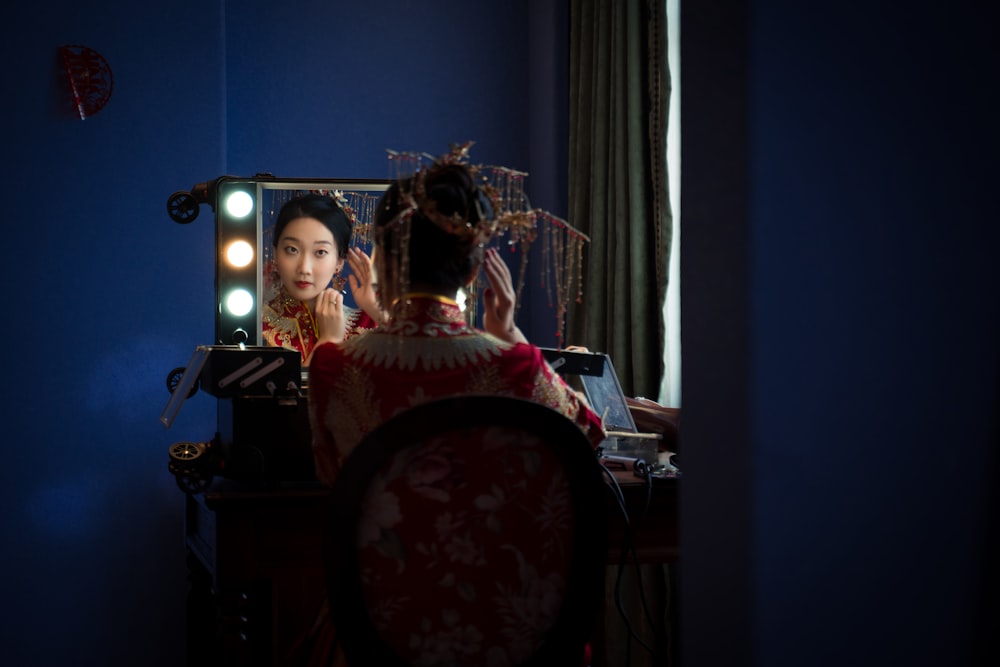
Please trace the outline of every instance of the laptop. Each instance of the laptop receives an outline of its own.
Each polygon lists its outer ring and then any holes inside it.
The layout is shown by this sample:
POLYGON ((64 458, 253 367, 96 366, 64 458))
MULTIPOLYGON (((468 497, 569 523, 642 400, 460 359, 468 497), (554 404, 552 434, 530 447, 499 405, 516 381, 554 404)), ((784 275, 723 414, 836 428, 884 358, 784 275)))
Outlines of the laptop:
POLYGON ((639 477, 675 476, 680 474, 672 464, 660 465, 658 458, 659 442, 663 434, 638 432, 633 418, 610 357, 606 354, 560 350, 552 348, 541 348, 545 360, 572 388, 585 394, 591 407, 602 419, 606 436, 600 447, 602 461, 609 465, 616 465, 620 468, 630 469, 639 477))
POLYGON ((541 348, 544 357, 553 369, 573 388, 584 392, 593 410, 602 418, 605 430, 610 434, 636 434, 636 427, 611 360, 607 354, 569 351, 550 348, 541 348))

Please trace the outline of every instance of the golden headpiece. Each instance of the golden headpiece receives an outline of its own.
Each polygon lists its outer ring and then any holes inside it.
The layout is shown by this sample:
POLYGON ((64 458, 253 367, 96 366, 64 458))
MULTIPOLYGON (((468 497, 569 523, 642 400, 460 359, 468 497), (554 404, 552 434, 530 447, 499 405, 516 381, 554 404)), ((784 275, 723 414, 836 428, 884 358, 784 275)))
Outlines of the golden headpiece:
MULTIPOLYGON (((582 246, 588 238, 554 215, 531 207, 525 189, 526 172, 493 165, 469 164, 469 149, 474 143, 470 141, 462 144, 452 144, 448 153, 437 157, 422 153, 403 153, 387 149, 391 175, 398 188, 397 211, 391 220, 373 231, 376 240, 391 229, 398 228, 404 232, 395 237, 407 242, 410 219, 418 212, 437 227, 471 245, 485 246, 505 244, 511 251, 521 250, 520 269, 516 289, 518 308, 525 281, 529 249, 538 237, 543 241, 541 281, 556 312, 558 337, 561 341, 569 302, 574 296, 578 303, 582 298, 582 246), (447 213, 438 210, 438 202, 427 193, 428 184, 436 182, 435 176, 457 165, 462 166, 472 177, 476 195, 466 211, 447 213)), ((467 312, 470 323, 475 321, 477 298, 471 298, 467 312)), ((408 251, 401 252, 405 263, 408 251)), ((476 283, 470 286, 475 295, 476 283)))
POLYGON ((436 158, 420 153, 404 153, 388 150, 393 179, 399 186, 398 214, 386 226, 403 223, 418 211, 442 230, 467 242, 486 245, 495 234, 511 231, 531 234, 534 229, 534 211, 529 207, 523 186, 525 173, 503 167, 469 164, 469 153, 472 141, 461 144, 451 144, 449 152, 436 158), (472 178, 477 195, 467 211, 448 214, 439 211, 436 199, 428 196, 427 185, 435 176, 455 165, 463 165, 472 178))

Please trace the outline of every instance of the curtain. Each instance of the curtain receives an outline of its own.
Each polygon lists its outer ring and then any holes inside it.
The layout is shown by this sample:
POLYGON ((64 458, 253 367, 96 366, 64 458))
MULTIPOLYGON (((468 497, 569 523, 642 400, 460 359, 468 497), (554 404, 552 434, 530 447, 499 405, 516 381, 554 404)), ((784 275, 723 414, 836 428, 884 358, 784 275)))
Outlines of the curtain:
POLYGON ((658 397, 664 370, 665 334, 663 316, 673 218, 667 193, 666 128, 671 81, 667 65, 665 0, 570 0, 570 67, 569 222, 591 239, 583 251, 583 301, 568 312, 566 341, 610 354, 627 396, 658 397))

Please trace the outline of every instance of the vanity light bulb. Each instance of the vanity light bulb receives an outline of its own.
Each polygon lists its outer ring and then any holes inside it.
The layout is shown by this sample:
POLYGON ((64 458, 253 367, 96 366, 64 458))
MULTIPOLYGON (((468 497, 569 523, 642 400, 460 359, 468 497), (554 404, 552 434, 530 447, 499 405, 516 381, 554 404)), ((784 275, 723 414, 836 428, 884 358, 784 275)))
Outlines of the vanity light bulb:
POLYGON ((242 289, 236 289, 229 293, 226 299, 226 307, 229 312, 235 316, 241 317, 249 313, 253 307, 254 303, 254 298, 249 291, 242 289))
POLYGON ((242 218, 248 215, 252 211, 254 203, 253 199, 249 193, 242 191, 238 191, 231 194, 226 198, 225 205, 227 213, 234 218, 242 218))
POLYGON ((226 259, 231 266, 238 267, 245 267, 253 261, 254 255, 254 249, 247 241, 235 241, 229 245, 226 251, 226 259))

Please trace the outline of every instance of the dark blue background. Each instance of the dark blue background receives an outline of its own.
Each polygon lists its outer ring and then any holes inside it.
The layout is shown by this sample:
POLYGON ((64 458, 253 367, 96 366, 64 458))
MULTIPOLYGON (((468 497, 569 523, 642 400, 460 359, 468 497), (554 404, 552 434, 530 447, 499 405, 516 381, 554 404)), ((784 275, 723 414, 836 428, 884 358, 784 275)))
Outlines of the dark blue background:
MULTIPOLYGON (((681 611, 685 665, 969 664, 997 590, 988 588, 995 553, 998 342, 996 171, 996 19, 972 2, 817 8, 788 2, 690 2, 682 10, 684 395, 681 611)), ((185 576, 181 494, 167 470, 167 447, 176 440, 208 438, 216 425, 212 400, 199 393, 168 432, 156 419, 167 399, 164 376, 213 335, 213 231, 207 206, 193 225, 177 226, 164 213, 167 195, 219 175, 268 171, 282 177, 384 177, 386 148, 440 152, 451 142, 475 139, 474 158, 527 170, 533 205, 565 215, 567 108, 566 2, 209 2, 183 0, 156 7, 121 1, 72 3, 62 0, 7 8, 0 47, 5 62, 2 159, 6 360, 3 366, 2 662, 15 665, 178 665, 183 659, 185 576), (56 55, 59 45, 82 43, 104 54, 114 70, 114 95, 105 110, 83 121, 74 115, 56 55)), ((551 344, 552 323, 543 304, 527 302, 520 322, 536 343, 551 344)))
POLYGON ((181 493, 167 469, 169 445, 179 440, 208 440, 215 430, 214 400, 201 392, 186 403, 170 431, 157 420, 168 397, 164 381, 171 368, 185 365, 197 345, 214 340, 214 230, 208 205, 191 225, 179 226, 166 217, 167 196, 223 174, 248 175, 266 171, 281 177, 387 177, 386 148, 443 153, 451 142, 474 140, 473 159, 539 173, 532 203, 565 215, 566 81, 565 3, 369 2, 208 2, 185 0, 155 6, 107 0, 96 3, 50 2, 10 7, 1 30, 7 97, 2 105, 3 261, 9 348, 3 376, 4 485, 1 663, 15 665, 179 665, 183 659, 186 580, 181 493), (103 54, 113 69, 114 91, 105 109, 83 121, 75 114, 57 54, 64 44, 83 44, 103 54))

